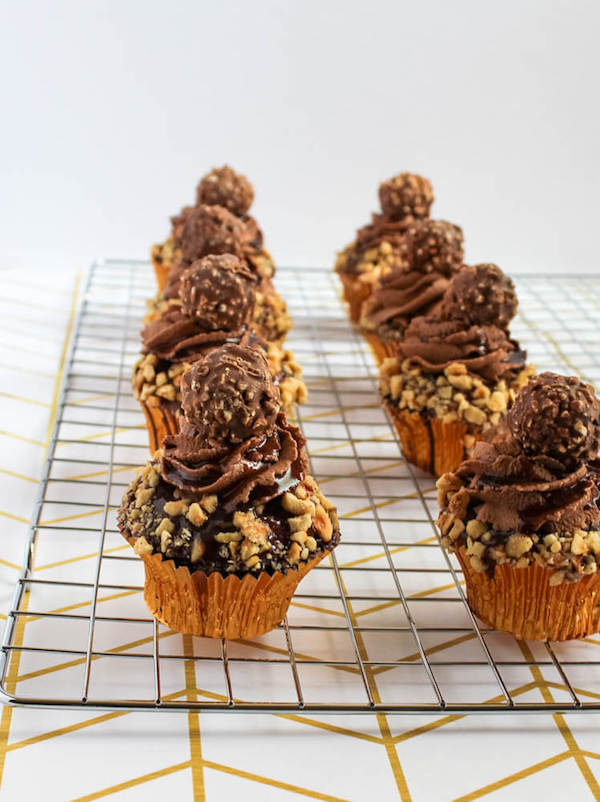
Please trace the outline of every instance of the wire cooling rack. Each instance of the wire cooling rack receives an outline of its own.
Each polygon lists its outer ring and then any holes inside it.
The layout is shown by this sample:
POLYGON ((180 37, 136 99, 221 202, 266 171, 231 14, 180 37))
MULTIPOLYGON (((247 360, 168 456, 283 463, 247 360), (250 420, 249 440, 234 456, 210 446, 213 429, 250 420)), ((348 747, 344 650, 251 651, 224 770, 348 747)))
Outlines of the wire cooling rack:
MULTIPOLYGON (((333 556, 305 577, 280 629, 251 641, 217 641, 177 635, 150 618, 142 597, 143 567, 116 529, 116 511, 125 486, 148 456, 144 419, 130 390, 130 371, 139 351, 139 331, 146 300, 154 291, 153 275, 147 263, 111 260, 96 264, 90 270, 71 346, 55 427, 32 518, 23 571, 18 580, 1 650, 0 691, 8 704, 125 709, 338 713, 480 713, 600 710, 600 637, 563 644, 523 642, 481 626, 467 607, 459 565, 440 548, 434 520, 437 513, 433 480, 404 462, 395 433, 378 402, 376 370, 364 343, 349 324, 340 303, 336 281, 328 271, 280 269, 276 280, 296 323, 289 341, 303 367, 311 398, 297 416, 308 442, 313 470, 324 491, 339 507, 343 538, 333 556)), ((538 368, 577 374, 596 384, 600 381, 600 360, 597 355, 600 280, 589 277, 523 278, 517 282, 522 310, 513 328, 538 368)))

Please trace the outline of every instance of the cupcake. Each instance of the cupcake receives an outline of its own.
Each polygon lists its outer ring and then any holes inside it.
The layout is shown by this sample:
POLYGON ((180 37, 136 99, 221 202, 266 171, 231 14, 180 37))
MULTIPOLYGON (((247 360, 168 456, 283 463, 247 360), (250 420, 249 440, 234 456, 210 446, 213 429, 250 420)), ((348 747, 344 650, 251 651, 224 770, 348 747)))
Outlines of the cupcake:
POLYGON ((339 529, 335 508, 322 494, 308 470, 305 442, 299 430, 288 423, 281 409, 280 392, 272 377, 264 354, 257 348, 229 343, 208 352, 185 373, 182 384, 182 420, 180 433, 166 438, 163 449, 142 469, 126 491, 118 515, 119 529, 145 563, 145 599, 154 617, 175 631, 199 636, 237 638, 255 637, 276 627, 283 620, 298 582, 339 543, 339 529))
POLYGON ((380 277, 374 286, 372 294, 362 305, 360 320, 361 332, 369 344, 377 363, 382 362, 385 357, 393 356, 412 318, 434 313, 439 305, 452 277, 462 267, 464 255, 462 229, 448 222, 425 219, 414 222, 406 231, 406 264, 380 277))
POLYGON ((462 268, 448 285, 437 311, 429 316, 414 318, 409 325, 394 357, 386 358, 381 367, 380 393, 398 431, 405 458, 425 471, 438 476, 456 468, 464 458, 472 453, 473 446, 486 432, 499 424, 517 394, 534 372, 532 367, 526 365, 526 352, 510 337, 507 328, 518 307, 513 283, 494 265, 486 264, 462 268))
POLYGON ((224 207, 203 205, 191 208, 178 236, 180 247, 176 256, 170 266, 170 271, 157 296, 148 302, 147 322, 163 310, 166 301, 171 302, 178 299, 180 278, 193 261, 212 254, 232 254, 245 261, 248 268, 257 278, 254 317, 255 328, 269 341, 280 343, 284 341, 292 325, 286 304, 274 287, 271 278, 274 269, 264 271, 257 243, 249 244, 241 221, 224 207))
MULTIPOLYGON (((247 214, 254 199, 254 190, 251 183, 242 175, 233 171, 228 165, 221 168, 215 168, 202 178, 197 187, 196 206, 185 206, 179 214, 171 218, 172 229, 171 234, 164 243, 155 245, 151 248, 151 259, 155 270, 159 291, 163 291, 172 267, 180 258, 185 249, 182 240, 190 234, 186 227, 197 228, 197 224, 188 222, 195 209, 201 206, 211 206, 226 211, 216 213, 216 225, 228 227, 233 238, 243 240, 246 253, 260 274, 269 277, 274 273, 273 261, 263 246, 263 235, 255 219, 247 214), (238 220, 236 225, 232 219, 238 220)), ((223 244, 219 236, 214 248, 192 256, 191 260, 212 253, 237 252, 229 247, 218 249, 223 244)), ((205 237, 207 223, 203 221, 205 237)))
POLYGON ((575 378, 543 373, 531 380, 521 392, 507 416, 505 429, 494 441, 477 443, 472 458, 462 463, 457 471, 440 477, 437 487, 441 513, 438 521, 444 545, 457 555, 464 573, 469 604, 473 612, 489 626, 512 633, 519 639, 562 640, 588 636, 600 630, 600 461, 597 456, 600 438, 600 403, 591 387, 575 378))
POLYGON ((181 273, 178 285, 178 298, 167 301, 160 312, 142 330, 143 352, 133 370, 133 390, 144 411, 149 433, 150 451, 154 452, 167 434, 175 434, 178 430, 177 414, 181 401, 181 381, 185 370, 209 350, 229 342, 255 347, 264 353, 280 391, 283 410, 291 413, 294 404, 304 402, 307 396, 306 388, 301 378, 301 369, 291 352, 265 340, 253 327, 256 303, 255 277, 241 259, 231 254, 208 256, 194 262, 181 273))
POLYGON ((362 304, 370 295, 374 285, 381 276, 395 269, 407 268, 406 247, 406 231, 415 221, 428 217, 433 198, 433 191, 428 179, 408 173, 402 173, 380 184, 379 195, 382 214, 373 214, 371 223, 358 230, 355 241, 338 254, 335 267, 342 283, 344 298, 348 304, 350 317, 353 322, 358 322, 362 304))

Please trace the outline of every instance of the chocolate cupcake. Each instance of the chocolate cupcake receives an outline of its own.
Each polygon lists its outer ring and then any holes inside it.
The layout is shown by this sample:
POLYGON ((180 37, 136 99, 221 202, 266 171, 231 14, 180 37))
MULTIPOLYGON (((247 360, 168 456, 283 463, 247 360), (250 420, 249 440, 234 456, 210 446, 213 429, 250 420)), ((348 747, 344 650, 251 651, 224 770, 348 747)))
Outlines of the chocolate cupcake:
POLYGON ((526 365, 526 352, 510 337, 507 328, 518 307, 513 283, 496 266, 488 264, 462 268, 449 284, 435 313, 427 317, 415 317, 406 330, 404 340, 398 344, 396 356, 386 359, 381 366, 380 391, 385 405, 394 420, 406 459, 426 471, 438 476, 456 468, 465 457, 471 454, 476 441, 500 423, 520 390, 534 373, 533 367, 526 365))
POLYGON ((414 222, 406 231, 406 264, 382 276, 375 284, 371 295, 362 305, 360 324, 363 335, 369 344, 377 363, 395 354, 398 343, 404 336, 407 326, 414 317, 428 315, 434 312, 439 305, 452 277, 462 267, 464 254, 462 230, 451 223, 426 219, 414 222))
POLYGON ((160 292, 164 289, 172 267, 183 259, 188 265, 193 260, 212 253, 232 253, 247 258, 260 275, 271 277, 274 273, 273 260, 263 246, 263 235, 255 219, 248 214, 254 195, 252 184, 242 175, 225 166, 212 170, 200 180, 197 189, 197 205, 183 208, 179 214, 171 218, 171 234, 164 243, 155 245, 151 248, 151 256, 160 292), (211 215, 206 212, 208 206, 218 210, 211 215), (205 206, 205 213, 199 214, 195 211, 205 206))
POLYGON ((371 223, 358 230, 355 240, 337 255, 335 269, 341 280, 345 299, 348 304, 350 318, 355 323, 359 321, 362 303, 370 296, 373 287, 380 277, 394 270, 407 268, 406 232, 415 221, 429 217, 429 212, 433 199, 433 191, 428 179, 408 173, 402 173, 380 184, 379 195, 382 210, 381 214, 373 214, 371 223))
POLYGON ((182 386, 182 421, 180 434, 165 438, 163 449, 142 469, 125 493, 118 517, 119 530, 143 560, 146 572, 145 599, 153 615, 173 630, 199 636, 236 638, 257 636, 276 627, 284 617, 298 582, 339 542, 339 530, 335 508, 322 494, 308 471, 305 442, 299 430, 288 423, 281 409, 280 392, 270 373, 266 358, 259 349, 230 342, 203 355, 184 375, 182 386))
POLYGON ((562 640, 587 636, 600 631, 600 462, 598 452, 600 437, 600 403, 591 387, 574 378, 545 373, 531 380, 519 395, 508 414, 504 431, 494 441, 477 443, 472 458, 438 480, 438 495, 441 511, 439 522, 443 545, 456 554, 464 572, 469 603, 474 613, 490 626, 513 633, 519 639, 562 640))
POLYGON ((242 259, 230 254, 208 256, 196 261, 179 275, 178 297, 166 300, 161 309, 142 331, 143 353, 133 369, 133 389, 142 406, 148 427, 151 452, 159 448, 164 436, 178 432, 177 414, 181 401, 181 381, 185 370, 209 350, 229 342, 255 347, 265 354, 275 380, 280 389, 283 409, 291 413, 294 403, 303 403, 306 399, 306 388, 301 378, 301 369, 290 351, 264 339, 254 328, 256 305, 256 279, 242 259))

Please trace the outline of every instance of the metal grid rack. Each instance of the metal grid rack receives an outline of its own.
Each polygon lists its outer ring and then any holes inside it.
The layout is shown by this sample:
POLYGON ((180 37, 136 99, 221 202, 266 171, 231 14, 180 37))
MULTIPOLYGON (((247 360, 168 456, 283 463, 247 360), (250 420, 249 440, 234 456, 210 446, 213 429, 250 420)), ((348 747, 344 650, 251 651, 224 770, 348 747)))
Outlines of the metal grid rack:
MULTIPOLYGON (((289 341, 303 367, 311 398, 297 414, 309 445, 313 472, 341 512, 342 540, 333 557, 306 576, 280 629, 253 641, 216 641, 177 635, 150 618, 142 599, 143 567, 117 533, 115 515, 124 487, 149 454, 142 415, 130 392, 130 369, 139 352, 139 330, 145 302, 155 286, 147 263, 114 260, 95 264, 90 270, 72 342, 56 422, 32 518, 23 570, 17 583, 1 652, 0 691, 8 704, 123 709, 338 713, 570 712, 600 710, 600 638, 563 644, 523 642, 481 626, 467 607, 458 564, 440 548, 434 520, 437 513, 433 480, 405 463, 393 428, 378 403, 376 371, 366 346, 349 324, 340 303, 336 282, 328 271, 279 269, 277 283, 296 324, 289 341)), ((600 279, 524 277, 517 282, 522 311, 513 328, 538 368, 576 374, 600 384, 600 363, 597 352, 600 279)))

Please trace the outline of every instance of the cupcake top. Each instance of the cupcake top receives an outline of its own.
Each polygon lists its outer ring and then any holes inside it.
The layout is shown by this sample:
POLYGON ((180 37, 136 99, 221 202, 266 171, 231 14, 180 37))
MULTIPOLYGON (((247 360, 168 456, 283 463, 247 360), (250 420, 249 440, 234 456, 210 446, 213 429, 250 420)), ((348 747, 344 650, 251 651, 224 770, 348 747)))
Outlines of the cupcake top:
POLYGON ((244 175, 235 172, 230 166, 226 165, 220 168, 214 168, 201 179, 197 187, 197 205, 217 205, 226 208, 236 216, 241 217, 247 215, 254 199, 254 190, 252 185, 244 175))
POLYGON ((355 241, 339 254, 335 268, 342 274, 357 275, 374 269, 382 275, 392 269, 405 267, 407 262, 406 249, 406 231, 415 221, 428 217, 431 204, 433 200, 433 190, 428 180, 420 176, 407 173, 402 173, 382 183, 379 188, 379 196, 382 208, 382 214, 373 214, 371 223, 358 230, 355 241))
POLYGON ((301 377, 301 369, 291 351, 282 349, 276 342, 267 341, 261 336, 267 327, 257 302, 260 288, 265 278, 258 285, 256 275, 249 270, 246 262, 231 254, 205 256, 181 271, 177 282, 171 286, 177 290, 175 296, 163 301, 142 331, 143 354, 134 367, 133 380, 134 395, 142 401, 153 404, 171 402, 178 408, 183 371, 188 364, 196 361, 209 350, 228 342, 260 348, 266 355, 271 372, 282 394, 283 406, 286 411, 291 411, 294 404, 306 402, 307 392, 301 377))
POLYGON ((416 316, 429 314, 436 309, 450 282, 450 278, 460 269, 464 257, 462 229, 446 221, 419 220, 408 228, 406 234, 406 263, 380 278, 371 295, 363 305, 360 324, 367 330, 377 331, 382 336, 400 339, 411 319, 416 316))
POLYGON ((237 217, 224 207, 204 205, 189 208, 182 217, 182 221, 174 230, 174 240, 177 256, 172 266, 164 293, 165 298, 175 297, 181 275, 194 261, 209 255, 230 254, 246 261, 247 265, 252 271, 262 276, 272 276, 274 271, 270 258, 262 248, 262 235, 257 227, 237 217))
POLYGON ((142 339, 145 353, 151 352, 160 358, 175 362, 191 360, 208 346, 221 343, 229 339, 239 339, 248 331, 253 315, 255 300, 255 279, 241 259, 231 254, 207 256, 194 262, 181 272, 177 286, 179 303, 166 306, 160 315, 142 330, 142 339))
POLYGON ((522 368, 527 354, 507 335, 506 326, 510 318, 516 311, 516 299, 512 283, 496 266, 479 265, 463 268, 450 282, 436 311, 427 317, 421 316, 413 319, 406 330, 404 338, 398 347, 398 359, 406 360, 430 373, 441 373, 452 363, 462 363, 470 373, 478 374, 488 382, 497 382, 522 368), (489 298, 497 301, 488 303, 489 298))
POLYGON ((188 370, 182 385, 182 410, 180 434, 165 438, 163 451, 144 469, 126 492, 119 515, 119 524, 126 537, 135 539, 135 551, 141 555, 157 551, 180 565, 209 572, 234 573, 286 571, 334 546, 340 538, 334 508, 322 495, 308 471, 305 441, 298 429, 289 424, 281 411, 279 391, 272 379, 264 356, 259 349, 228 343, 207 353, 188 370))
POLYGON ((576 378, 544 373, 533 378, 518 396, 506 419, 506 429, 492 442, 481 442, 476 445, 472 458, 464 462, 455 473, 442 476, 437 485, 442 512, 439 524, 448 546, 454 548, 465 544, 475 570, 493 570, 494 564, 507 562, 525 566, 534 560, 558 572, 552 583, 575 581, 585 574, 598 570, 600 562, 600 462, 597 455, 600 442, 600 403, 591 387, 576 378))

